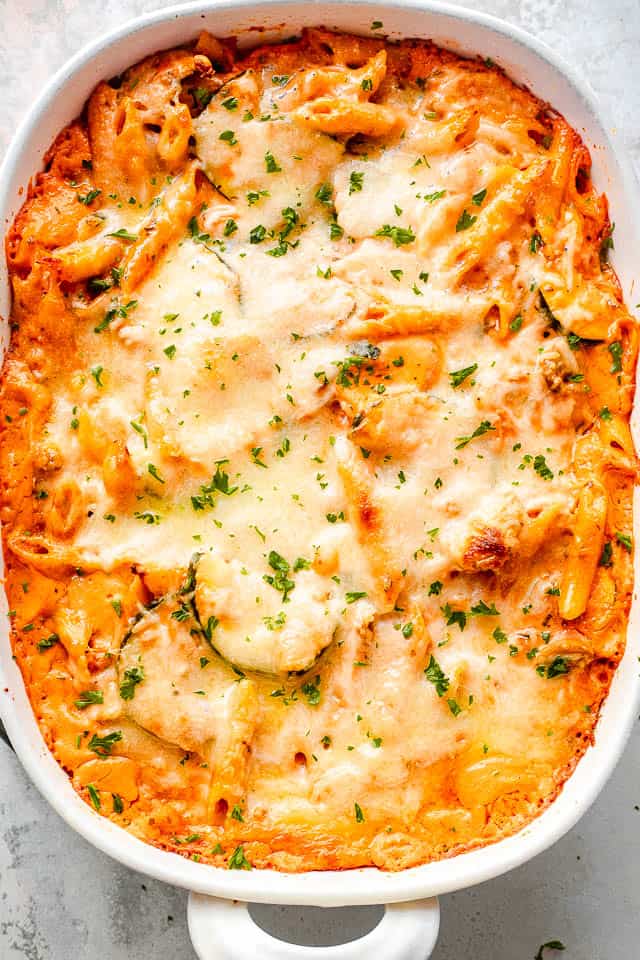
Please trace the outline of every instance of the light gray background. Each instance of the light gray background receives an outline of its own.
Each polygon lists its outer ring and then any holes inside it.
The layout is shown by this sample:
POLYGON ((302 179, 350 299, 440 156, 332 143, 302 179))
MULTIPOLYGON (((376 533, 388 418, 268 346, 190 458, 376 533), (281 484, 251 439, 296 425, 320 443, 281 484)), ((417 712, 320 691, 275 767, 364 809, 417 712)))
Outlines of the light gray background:
MULTIPOLYGON (((566 952, 544 954, 550 960, 635 960, 640 956, 640 739, 636 732, 616 773, 591 812, 553 849, 504 877, 468 891, 442 898, 442 932, 433 960, 532 960, 541 942, 559 938, 566 946, 566 952)), ((110 960, 194 960, 185 922, 186 893, 135 874, 113 862, 70 831, 32 787, 10 750, 0 742, 0 960, 61 960, 99 957, 110 960)), ((640 0, 478 0, 473 5, 522 26, 582 67, 627 143, 640 170, 640 0)), ((156 0, 0 0, 0 150, 4 148, 24 111, 51 73, 86 42, 129 18, 170 3, 156 0)), ((272 914, 284 934, 297 928, 303 942, 326 942, 363 923, 361 911, 346 911, 329 921, 315 911, 273 908, 272 914)))

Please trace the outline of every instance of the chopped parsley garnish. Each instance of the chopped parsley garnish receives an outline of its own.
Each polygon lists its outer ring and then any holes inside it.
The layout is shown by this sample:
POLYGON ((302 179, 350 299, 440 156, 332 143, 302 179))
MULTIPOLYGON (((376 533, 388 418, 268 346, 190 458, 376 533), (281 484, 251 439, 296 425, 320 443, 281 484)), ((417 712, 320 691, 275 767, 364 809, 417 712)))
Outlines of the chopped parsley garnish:
POLYGON ((428 594, 429 596, 434 595, 440 595, 442 590, 443 585, 441 581, 436 580, 430 583, 428 594))
POLYGON ((473 364, 457 371, 450 372, 449 374, 451 386, 454 388, 458 387, 478 369, 478 363, 473 364))
POLYGON ((269 151, 267 151, 264 158, 265 162, 266 172, 270 174, 281 172, 282 168, 280 167, 273 154, 269 151))
POLYGON ((349 186, 349 196, 357 192, 361 192, 363 188, 364 174, 363 172, 352 171, 350 175, 349 186))
POLYGON ((289 562, 273 549, 268 556, 268 562, 271 569, 275 571, 274 575, 263 574, 263 580, 278 591, 282 593, 282 603, 289 602, 289 595, 295 586, 295 582, 289 579, 290 566, 289 562))
POLYGON ((224 459, 216 462, 216 471, 209 483, 201 485, 200 490, 200 495, 191 495, 191 503, 194 510, 199 511, 215 507, 215 502, 214 493, 220 493, 227 496, 233 495, 240 488, 237 486, 230 486, 228 473, 221 468, 229 461, 224 459))
POLYGON ((119 286, 123 272, 123 268, 113 267, 111 269, 109 278, 91 278, 88 282, 88 286, 92 292, 102 292, 115 286, 119 286))
POLYGON ((135 511, 133 515, 135 519, 141 520, 149 525, 158 525, 160 522, 160 515, 150 510, 143 511, 135 511))
POLYGON ((513 332, 518 332, 521 328, 523 323, 523 319, 522 314, 518 313, 509 323, 509 329, 513 332))
POLYGON ((148 472, 155 480, 161 484, 165 484, 165 481, 159 472, 157 467, 154 464, 150 463, 147 466, 148 472))
POLYGON ((227 865, 227 869, 247 870, 251 870, 252 866, 248 859, 245 857, 243 846, 239 845, 233 852, 229 858, 227 865))
POLYGON ((99 333, 104 330, 117 318, 127 319, 129 311, 135 309, 138 304, 138 300, 132 300, 125 304, 117 304, 111 307, 100 322, 94 329, 94 333, 99 333))
POLYGON ((300 688, 302 693, 306 698, 309 705, 316 706, 321 702, 320 677, 316 675, 315 682, 307 681, 300 688))
POLYGON ((460 631, 464 631, 467 621, 467 614, 461 610, 454 610, 447 602, 441 609, 446 621, 446 626, 451 626, 455 624, 459 626, 460 631))
POLYGON ((543 455, 537 455, 534 457, 533 464, 534 470, 542 479, 549 480, 553 479, 554 475, 551 469, 549 468, 543 455))
POLYGON ((536 254, 539 250, 544 244, 541 235, 536 230, 531 236, 529 243, 529 250, 532 254, 536 254))
POLYGON ((622 371, 622 361, 623 349, 621 341, 615 341, 608 345, 608 349, 613 361, 610 372, 613 374, 618 373, 622 371))
POLYGON ((496 608, 493 602, 489 607, 484 600, 480 600, 478 603, 471 606, 470 611, 473 615, 500 616, 499 612, 496 608))
POLYGON ((78 699, 74 701, 76 708, 83 710, 94 704, 102 704, 104 701, 103 693, 101 691, 91 690, 85 690, 80 693, 78 699))
POLYGON ((286 622, 286 616, 284 611, 280 611, 276 617, 266 616, 262 618, 267 628, 271 631, 281 630, 284 626, 286 622))
POLYGON ((429 663, 424 672, 427 680, 432 683, 435 687, 438 697, 442 697, 448 690, 450 682, 433 656, 431 654, 429 663))
POLYGON ((243 816, 241 807, 237 804, 235 804, 232 809, 231 814, 230 813, 231 818, 239 822, 244 822, 244 818, 243 816))
POLYGON ((360 381, 360 370, 366 359, 365 357, 352 356, 342 361, 333 361, 333 363, 338 369, 336 380, 336 385, 348 388, 358 385, 360 381))
POLYGON ((570 672, 570 664, 566 657, 556 656, 553 661, 545 666, 537 667, 536 670, 541 676, 546 676, 547 679, 551 679, 556 677, 565 675, 570 672))
POLYGON ((233 235, 238 229, 237 223, 232 219, 227 219, 223 232, 224 237, 229 237, 233 235))
POLYGON ((131 427, 140 435, 142 436, 145 449, 148 447, 148 438, 147 433, 144 427, 138 422, 131 420, 130 423, 131 427))
POLYGON ((478 216, 469 214, 465 207, 457 222, 455 228, 456 232, 461 232, 474 225, 478 216))
POLYGON ((352 604, 357 601, 361 599, 366 598, 368 595, 366 591, 354 591, 352 592, 347 592, 345 595, 345 599, 348 604, 352 604))
POLYGON ((254 464, 263 468, 267 468, 267 464, 260 460, 260 456, 263 450, 263 447, 255 447, 251 449, 251 459, 254 464))
POLYGON ((359 804, 357 802, 354 804, 355 818, 357 823, 364 823, 365 819, 363 812, 359 804))
POLYGON ((331 185, 327 183, 322 183, 318 188, 315 194, 315 198, 322 203, 328 203, 331 201, 333 194, 333 189, 331 185))
POLYGON ((259 224, 252 228, 249 235, 249 242, 252 244, 257 244, 262 242, 265 238, 267 232, 265 227, 261 224, 259 224))
POLYGON ((611 567, 613 565, 612 552, 612 545, 611 541, 606 541, 603 546, 602 552, 599 561, 599 566, 607 567, 611 567))
POLYGON ((480 206, 484 200, 487 193, 487 189, 485 188, 474 194, 471 201, 473 205, 480 206))
POLYGON ((125 670, 119 687, 120 697, 124 700, 133 700, 135 693, 135 687, 144 680, 144 670, 142 666, 137 666, 125 670))
POLYGON ((191 617, 191 612, 190 608, 185 604, 187 603, 182 603, 171 615, 171 620, 176 620, 180 623, 183 623, 191 617))
POLYGON ((40 639, 37 643, 37 647, 39 651, 43 651, 52 647, 59 642, 59 637, 56 633, 51 633, 48 637, 40 639))
POLYGON ((461 708, 455 699, 447 699, 447 704, 453 716, 456 717, 461 713, 461 708))
POLYGON ((372 91, 373 87, 373 83, 371 78, 364 78, 361 83, 361 89, 366 92, 372 91))
POLYGON ((495 431, 495 429, 488 420, 483 420, 477 428, 475 429, 471 435, 456 438, 456 442, 455 449, 463 449, 468 443, 490 431, 495 431))
POLYGON ((614 249, 613 235, 615 228, 615 223, 604 233, 600 246, 599 254, 602 263, 606 263, 608 259, 609 251, 614 249))
POLYGON ((238 108, 239 102, 237 98, 232 96, 222 101, 221 106, 230 111, 234 111, 238 108))
POLYGON ((226 142, 230 146, 236 145, 238 142, 235 136, 235 132, 232 130, 225 130, 219 135, 219 140, 226 142))
POLYGON ((630 535, 623 534, 617 531, 615 535, 618 543, 622 546, 624 550, 630 553, 632 552, 633 546, 632 539, 630 535))
POLYGON ((91 374, 95 380, 96 384, 99 388, 103 388, 104 385, 101 379, 102 373, 104 372, 104 368, 101 366, 96 366, 91 369, 91 374))
POLYGON ((101 189, 93 189, 89 191, 85 195, 77 194, 77 200, 82 204, 88 206, 101 194, 101 189))
POLYGON ((204 110, 210 102, 213 96, 213 92, 204 87, 197 87, 192 92, 197 106, 204 110))
POLYGON ((131 233, 124 228, 121 228, 116 231, 108 233, 107 236, 125 240, 129 242, 133 242, 137 240, 137 235, 131 233))
POLYGON ((496 627, 493 632, 492 635, 496 643, 501 644, 505 643, 508 639, 507 635, 500 627, 496 627))
POLYGON ((261 197, 269 197, 270 195, 269 191, 265 190, 261 190, 259 191, 249 191, 246 196, 249 206, 255 205, 259 201, 261 197))
POLYGON ((443 189, 424 194, 422 198, 425 202, 432 203, 442 198, 446 195, 447 191, 443 189))
POLYGON ((392 239, 396 247, 409 244, 415 241, 415 235, 411 229, 386 224, 376 231, 375 236, 384 237, 392 239))
POLYGON ((100 811, 101 807, 101 802, 99 794, 97 788, 92 784, 88 784, 87 789, 91 802, 93 806, 96 811, 100 811))
POLYGON ((88 744, 88 748, 94 752, 99 756, 104 757, 110 756, 114 745, 118 742, 122 740, 122 731, 114 731, 108 734, 103 737, 93 734, 88 744))

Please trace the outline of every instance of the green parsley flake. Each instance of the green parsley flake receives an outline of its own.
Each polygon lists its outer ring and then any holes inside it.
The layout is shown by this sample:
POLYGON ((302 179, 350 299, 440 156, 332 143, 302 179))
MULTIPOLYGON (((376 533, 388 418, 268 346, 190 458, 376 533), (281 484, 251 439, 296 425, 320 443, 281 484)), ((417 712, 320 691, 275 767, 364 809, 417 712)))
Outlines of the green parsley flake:
POLYGON ((441 609, 446 621, 446 626, 458 625, 461 632, 464 630, 467 622, 467 614, 463 611, 453 609, 447 602, 441 609))
POLYGON ((398 247, 403 245, 407 245, 415 241, 416 237, 411 228, 405 228, 386 224, 376 231, 375 236, 389 238, 393 240, 394 244, 398 247))
POLYGON ((477 215, 470 215, 465 207, 457 222, 455 228, 456 232, 464 231, 474 225, 477 220, 477 215))
POLYGON ((432 683, 435 687, 438 697, 442 697, 448 690, 450 682, 435 658, 431 654, 429 663, 424 672, 427 680, 432 683))
POLYGON ((251 870, 252 866, 251 864, 244 854, 244 849, 242 845, 239 845, 233 852, 229 858, 227 865, 227 869, 246 870, 251 870))
POLYGON ((135 694, 135 687, 144 680, 144 670, 142 666, 137 666, 125 670, 119 687, 120 697, 124 700, 128 701, 133 699, 135 694))
POLYGON ((265 162, 266 172, 270 174, 281 172, 282 169, 271 152, 267 151, 264 158, 265 162))
POLYGON ((94 704, 102 704, 104 700, 102 691, 90 690, 85 690, 79 694, 79 698, 73 702, 78 709, 83 710, 94 704))
POLYGON ((483 420, 477 428, 476 428, 470 436, 456 437, 456 442, 455 449, 462 449, 473 440, 491 431, 495 431, 495 429, 488 420, 483 420))
POLYGON ((613 363, 610 371, 613 375, 622 371, 622 361, 623 349, 621 341, 615 341, 608 345, 608 350, 612 358, 613 363))
POLYGON ((473 364, 457 371, 450 372, 449 374, 451 386, 454 388, 458 387, 478 369, 478 363, 473 364))
POLYGON ((350 175, 349 186, 349 196, 357 192, 361 192, 363 188, 364 174, 363 172, 352 171, 350 175))
POLYGON ((93 734, 88 744, 88 748, 101 757, 105 757, 110 756, 114 745, 118 742, 122 740, 122 731, 113 731, 113 732, 104 736, 104 737, 93 734))
POLYGON ((357 601, 361 599, 366 598, 368 595, 366 591, 354 591, 352 592, 347 592, 345 595, 345 599, 348 604, 352 604, 357 601))

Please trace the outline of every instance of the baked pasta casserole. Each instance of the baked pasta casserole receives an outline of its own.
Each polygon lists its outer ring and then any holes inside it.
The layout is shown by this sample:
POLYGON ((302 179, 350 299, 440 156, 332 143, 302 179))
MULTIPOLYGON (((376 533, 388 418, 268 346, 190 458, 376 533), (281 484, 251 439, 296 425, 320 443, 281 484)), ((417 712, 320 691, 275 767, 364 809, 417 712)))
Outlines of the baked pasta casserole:
POLYGON ((287 42, 245 50, 205 33, 189 45, 153 55, 96 88, 81 116, 57 137, 9 233, 6 246, 15 300, 1 392, 2 521, 13 648, 45 740, 82 798, 99 813, 153 845, 229 869, 407 868, 495 841, 522 828, 553 800, 589 743, 624 643, 632 585, 632 491, 637 466, 629 427, 638 336, 607 255, 613 240, 606 200, 591 184, 589 151, 565 119, 489 61, 462 58, 423 40, 390 42, 311 29, 287 42))

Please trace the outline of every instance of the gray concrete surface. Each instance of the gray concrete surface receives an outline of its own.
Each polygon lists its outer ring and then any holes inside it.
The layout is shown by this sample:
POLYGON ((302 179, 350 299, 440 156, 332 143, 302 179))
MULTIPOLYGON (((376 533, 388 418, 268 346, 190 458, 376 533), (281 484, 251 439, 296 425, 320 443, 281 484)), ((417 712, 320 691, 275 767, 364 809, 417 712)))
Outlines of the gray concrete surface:
MULTIPOLYGON (((636 732, 618 769, 593 809, 569 835, 548 852, 512 873, 471 890, 442 898, 442 933, 433 960, 533 960, 541 943, 556 938, 566 946, 565 952, 544 954, 551 960, 639 960, 640 951, 640 738, 636 732)), ((194 960, 185 921, 186 893, 137 875, 116 864, 72 833, 34 790, 10 750, 0 743, 0 960, 83 960, 96 957, 112 960, 194 960)), ((640 170, 640 0, 466 0, 473 5, 525 27, 582 67, 610 112, 613 124, 621 130, 640 170)), ((4 148, 23 112, 49 75, 88 40, 130 17, 169 3, 152 0, 0 0, 0 151, 4 148)), ((310 943, 335 942, 336 935, 360 929, 367 919, 354 910, 335 916, 293 908, 272 908, 269 921, 285 937, 296 929, 299 941, 310 943)))

